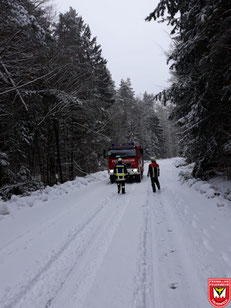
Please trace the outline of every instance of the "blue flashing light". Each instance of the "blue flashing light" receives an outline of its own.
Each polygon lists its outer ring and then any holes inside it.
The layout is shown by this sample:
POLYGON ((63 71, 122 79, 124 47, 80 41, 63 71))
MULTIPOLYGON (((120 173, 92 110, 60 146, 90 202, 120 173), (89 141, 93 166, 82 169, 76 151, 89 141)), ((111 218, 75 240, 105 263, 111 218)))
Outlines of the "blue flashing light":
POLYGON ((112 143, 112 147, 116 146, 114 145, 116 144, 112 143))
POLYGON ((134 143, 133 141, 129 143, 131 144, 129 145, 132 145, 133 147, 134 143))

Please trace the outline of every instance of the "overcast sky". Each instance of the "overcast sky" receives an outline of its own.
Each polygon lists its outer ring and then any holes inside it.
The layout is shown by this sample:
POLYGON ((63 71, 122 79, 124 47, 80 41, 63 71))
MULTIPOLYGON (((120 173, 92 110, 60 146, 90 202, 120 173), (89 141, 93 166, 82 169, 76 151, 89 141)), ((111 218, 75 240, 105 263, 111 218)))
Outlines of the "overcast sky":
POLYGON ((54 5, 57 12, 64 12, 68 10, 70 6, 76 9, 77 13, 83 17, 85 23, 89 24, 93 36, 97 36, 97 43, 102 46, 103 56, 108 62, 108 67, 118 88, 120 80, 130 77, 133 88, 138 95, 146 91, 149 93, 157 93, 167 87, 169 78, 168 67, 166 64, 166 59, 165 52, 169 50, 170 43, 169 30, 166 25, 155 22, 145 22, 145 18, 156 6, 159 0, 61 0, 53 0, 54 5))

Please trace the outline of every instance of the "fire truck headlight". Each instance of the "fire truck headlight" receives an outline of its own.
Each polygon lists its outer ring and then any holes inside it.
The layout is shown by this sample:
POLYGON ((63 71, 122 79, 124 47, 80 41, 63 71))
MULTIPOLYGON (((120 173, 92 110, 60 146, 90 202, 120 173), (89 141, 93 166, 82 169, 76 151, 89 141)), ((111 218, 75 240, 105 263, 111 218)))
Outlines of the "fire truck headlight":
POLYGON ((113 168, 112 170, 111 168, 109 171, 110 174, 113 174, 114 172, 113 168))
POLYGON ((137 167, 136 169, 133 169, 133 172, 138 172, 138 171, 137 167))

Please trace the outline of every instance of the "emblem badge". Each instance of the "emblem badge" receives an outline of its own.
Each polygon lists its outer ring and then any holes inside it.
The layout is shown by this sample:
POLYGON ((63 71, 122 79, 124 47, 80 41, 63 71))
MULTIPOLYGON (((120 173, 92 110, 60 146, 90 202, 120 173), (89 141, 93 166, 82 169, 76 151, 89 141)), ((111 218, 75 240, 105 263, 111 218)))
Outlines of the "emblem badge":
POLYGON ((231 299, 231 278, 209 278, 208 281, 208 298, 211 305, 215 307, 220 307, 220 308, 224 307, 228 305, 231 299))

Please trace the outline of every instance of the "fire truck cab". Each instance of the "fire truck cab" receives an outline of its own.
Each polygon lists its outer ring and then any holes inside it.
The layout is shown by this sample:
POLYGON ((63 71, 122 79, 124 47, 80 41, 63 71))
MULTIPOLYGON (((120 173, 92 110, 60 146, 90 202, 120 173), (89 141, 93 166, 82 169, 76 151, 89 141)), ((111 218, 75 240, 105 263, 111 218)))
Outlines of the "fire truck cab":
POLYGON ((126 166, 128 171, 128 180, 134 180, 137 182, 141 182, 141 180, 143 176, 144 167, 143 156, 143 150, 141 146, 132 142, 130 144, 126 145, 116 145, 112 144, 112 145, 108 150, 107 154, 108 160, 108 171, 110 178, 111 183, 115 183, 114 167, 118 161, 118 158, 121 157, 123 162, 126 166))

